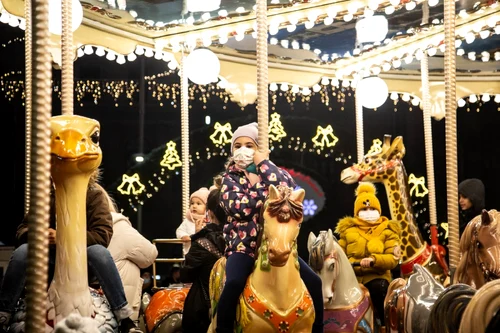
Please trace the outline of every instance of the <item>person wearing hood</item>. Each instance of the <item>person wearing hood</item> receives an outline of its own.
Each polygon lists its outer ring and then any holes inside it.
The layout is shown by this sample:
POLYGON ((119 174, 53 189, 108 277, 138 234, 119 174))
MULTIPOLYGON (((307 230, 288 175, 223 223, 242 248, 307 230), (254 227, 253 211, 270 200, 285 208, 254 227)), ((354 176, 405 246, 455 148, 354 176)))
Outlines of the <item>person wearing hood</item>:
POLYGON ((480 214, 485 207, 485 188, 483 183, 480 179, 472 178, 471 179, 467 179, 461 182, 458 187, 459 193, 459 232, 460 236, 461 236, 467 225, 473 218, 480 214))
POLYGON ((398 221, 390 220, 386 217, 381 215, 381 205, 376 196, 376 188, 372 183, 361 182, 356 191, 356 198, 354 206, 354 216, 341 219, 338 223, 335 232, 340 235, 339 243, 353 266, 358 282, 366 286, 369 291, 374 308, 376 317, 381 324, 381 332, 385 332, 384 315, 384 301, 389 284, 392 280, 391 272, 398 264, 401 254, 400 243, 401 227, 398 221))
POLYGON ((144 281, 141 276, 141 270, 151 266, 157 257, 158 253, 156 246, 138 232, 132 225, 127 217, 119 213, 115 203, 106 191, 105 193, 109 204, 113 222, 113 235, 109 244, 108 249, 115 263, 122 281, 127 301, 132 308, 133 313, 130 317, 134 322, 138 320, 141 303, 142 288, 144 281))

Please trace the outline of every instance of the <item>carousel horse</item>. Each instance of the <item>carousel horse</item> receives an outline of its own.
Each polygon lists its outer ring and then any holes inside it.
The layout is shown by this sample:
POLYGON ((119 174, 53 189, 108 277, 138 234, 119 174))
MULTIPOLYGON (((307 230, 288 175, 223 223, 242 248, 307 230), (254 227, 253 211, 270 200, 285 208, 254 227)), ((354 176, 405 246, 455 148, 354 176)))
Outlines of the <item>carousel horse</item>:
POLYGON ((482 214, 477 216, 468 223, 460 240, 460 260, 454 276, 454 283, 462 283, 470 285, 476 289, 480 288, 486 283, 493 280, 500 279, 500 212, 493 210, 489 211, 483 210, 482 214))
MULTIPOLYGON (((118 324, 104 295, 98 290, 90 288, 88 280, 86 220, 86 197, 88 185, 92 177, 96 177, 102 158, 102 152, 99 145, 100 125, 98 121, 84 117, 73 115, 63 115, 51 117, 51 173, 53 181, 57 189, 56 197, 57 232, 56 245, 57 249, 54 276, 48 291, 46 332, 53 332, 54 326, 72 313, 77 313, 84 317, 92 317, 97 322, 101 332, 118 332, 118 324)), ((9 332, 17 333, 24 332, 25 303, 21 300, 19 308, 14 315, 9 332)))
POLYGON ((415 216, 413 212, 411 196, 408 186, 407 174, 402 160, 405 154, 405 147, 401 136, 396 137, 391 144, 391 135, 385 135, 383 146, 379 152, 368 153, 361 162, 343 170, 341 174, 341 181, 347 184, 353 184, 360 181, 377 182, 382 182, 386 190, 392 220, 400 222, 402 230, 401 239, 401 249, 402 253, 401 264, 401 272, 404 277, 408 277, 413 271, 413 265, 418 264, 425 267, 442 283, 447 284, 448 268, 445 258, 446 251, 442 246, 435 244, 431 246, 424 240, 419 230, 415 216))
POLYGON ((308 239, 309 263, 311 267, 320 277, 322 281, 323 296, 324 302, 324 332, 329 333, 351 332, 354 333, 370 333, 374 332, 374 325, 373 310, 368 290, 363 285, 358 283, 355 273, 347 257, 335 238, 330 228, 328 231, 321 231, 317 237, 311 232, 308 239))
MULTIPOLYGON (((302 204, 305 194, 304 189, 294 190, 285 186, 276 187, 271 185, 269 189, 269 195, 263 206, 263 231, 255 267, 248 279, 243 293, 240 297, 237 315, 238 332, 249 333, 283 332, 296 333, 310 333, 314 320, 314 307, 310 296, 300 276, 297 247, 297 238, 303 218, 302 204)), ((226 259, 223 257, 217 261, 211 273, 209 292, 213 310, 212 321, 207 332, 215 332, 216 327, 217 303, 224 286, 225 265, 226 259)))
POLYGON ((423 332, 432 333, 436 332, 443 333, 458 333, 460 324, 465 310, 476 293, 476 290, 470 286, 465 284, 454 284, 445 289, 439 296, 431 308, 425 331, 423 332))
POLYGON ((185 299, 189 291, 189 287, 177 287, 173 288, 162 288, 154 291, 153 295, 144 292, 141 302, 141 307, 143 311, 143 317, 148 333, 178 333, 182 332, 182 313, 185 299))
POLYGON ((492 280, 483 285, 472 298, 464 313, 460 324, 459 333, 469 333, 473 332, 484 333, 482 332, 488 333, 499 332, 500 324, 500 279, 492 280))
POLYGON ((444 288, 429 271, 416 263, 413 267, 413 273, 407 279, 399 278, 392 281, 389 286, 385 301, 385 317, 386 331, 393 333, 422 333, 426 332, 427 322, 433 305, 444 290, 444 288))

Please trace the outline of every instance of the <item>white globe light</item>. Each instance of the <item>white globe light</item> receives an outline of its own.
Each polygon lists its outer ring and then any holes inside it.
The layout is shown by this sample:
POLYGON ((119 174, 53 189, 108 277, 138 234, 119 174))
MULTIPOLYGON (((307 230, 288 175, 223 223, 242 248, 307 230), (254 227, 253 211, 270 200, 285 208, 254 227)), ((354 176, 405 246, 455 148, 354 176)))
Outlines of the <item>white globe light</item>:
POLYGON ((364 107, 372 109, 377 108, 383 105, 387 99, 388 95, 388 87, 384 80, 378 77, 368 77, 361 80, 357 85, 356 94, 360 94, 360 99, 361 103, 364 107))
POLYGON ((210 49, 203 48, 196 49, 188 55, 185 61, 185 68, 187 77, 193 82, 197 84, 203 85, 218 81, 217 80, 220 72, 220 63, 218 58, 210 49))
POLYGON ((358 21, 355 26, 357 34, 357 39, 359 43, 379 42, 385 39, 388 32, 388 21, 384 15, 377 15, 373 16, 367 17, 358 21))
MULTIPOLYGON (((50 33, 57 35, 62 35, 62 0, 49 0, 49 29, 50 33)), ((72 0, 72 32, 78 29, 82 22, 83 18, 83 9, 81 4, 79 0, 72 0)))

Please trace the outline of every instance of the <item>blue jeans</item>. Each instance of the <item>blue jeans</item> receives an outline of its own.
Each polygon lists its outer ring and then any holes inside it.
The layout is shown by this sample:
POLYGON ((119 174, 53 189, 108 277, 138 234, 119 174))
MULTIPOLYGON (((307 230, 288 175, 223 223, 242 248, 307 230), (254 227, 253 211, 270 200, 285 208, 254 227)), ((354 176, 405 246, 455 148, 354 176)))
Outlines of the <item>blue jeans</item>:
MULTIPOLYGON (((92 245, 87 248, 87 256, 90 273, 97 278, 109 303, 112 310, 119 310, 127 305, 125 294, 122 282, 115 264, 107 248, 101 245, 92 245)), ((19 299, 22 295, 25 286, 28 246, 27 244, 23 244, 16 249, 13 253, 3 279, 2 285, 0 291, 0 311, 12 313, 19 299)), ((49 265, 54 265, 55 261, 55 252, 50 250, 49 257, 49 265)))
MULTIPOLYGON (((236 308, 240 296, 244 289, 248 277, 251 273, 255 263, 254 259, 246 254, 240 253, 234 253, 228 257, 226 264, 226 281, 217 306, 217 325, 216 332, 219 333, 233 332, 233 328, 236 317, 236 308)), ((320 277, 299 257, 300 275, 312 298, 315 310, 315 319, 311 333, 316 333, 323 332, 323 307, 322 284, 320 277)))

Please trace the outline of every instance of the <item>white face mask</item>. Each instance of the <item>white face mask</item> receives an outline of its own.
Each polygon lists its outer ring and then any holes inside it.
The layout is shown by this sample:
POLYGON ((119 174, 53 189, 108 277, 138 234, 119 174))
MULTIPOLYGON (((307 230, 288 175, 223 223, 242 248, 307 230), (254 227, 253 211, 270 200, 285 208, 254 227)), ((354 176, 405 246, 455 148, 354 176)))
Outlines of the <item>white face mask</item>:
POLYGON ((243 146, 234 151, 233 155, 233 159, 235 163, 239 168, 244 169, 248 167, 249 165, 253 163, 253 157, 255 153, 256 152, 252 149, 245 146, 243 146))
POLYGON ((366 221, 369 222, 373 222, 377 221, 380 217, 380 213, 376 210, 360 210, 358 214, 361 219, 366 221))

